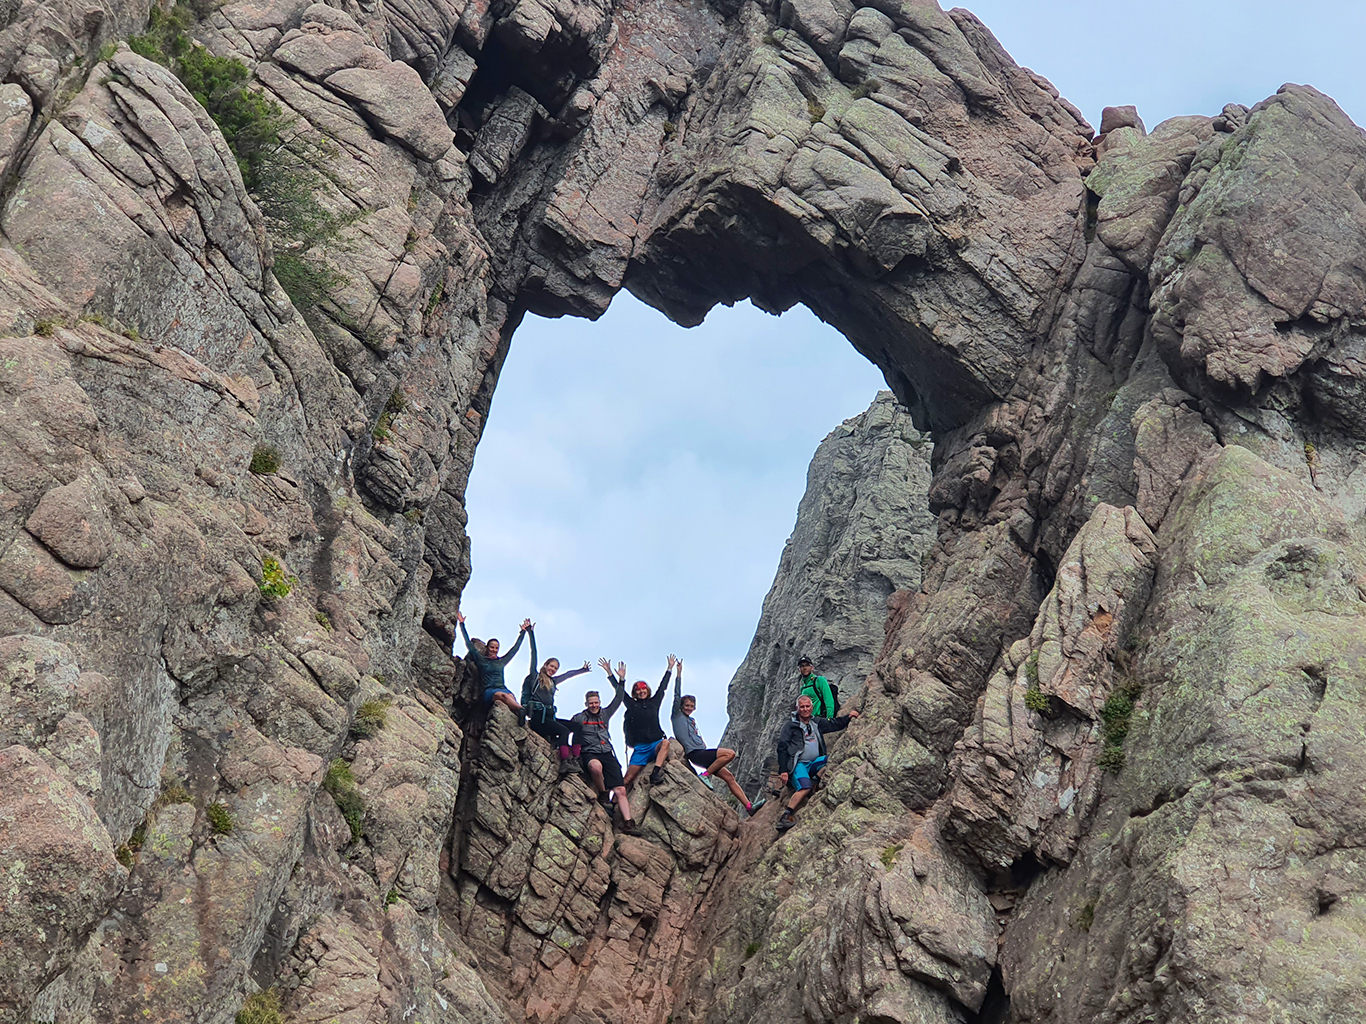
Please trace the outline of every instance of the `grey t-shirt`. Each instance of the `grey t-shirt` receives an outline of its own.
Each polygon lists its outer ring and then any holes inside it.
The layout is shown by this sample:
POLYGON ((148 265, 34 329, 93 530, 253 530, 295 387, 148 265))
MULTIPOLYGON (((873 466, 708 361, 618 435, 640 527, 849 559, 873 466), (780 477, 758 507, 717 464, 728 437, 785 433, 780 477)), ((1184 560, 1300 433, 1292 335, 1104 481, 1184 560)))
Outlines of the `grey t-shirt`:
POLYGON ((798 757, 798 762, 811 762, 820 757, 820 734, 814 719, 803 725, 804 746, 798 757))

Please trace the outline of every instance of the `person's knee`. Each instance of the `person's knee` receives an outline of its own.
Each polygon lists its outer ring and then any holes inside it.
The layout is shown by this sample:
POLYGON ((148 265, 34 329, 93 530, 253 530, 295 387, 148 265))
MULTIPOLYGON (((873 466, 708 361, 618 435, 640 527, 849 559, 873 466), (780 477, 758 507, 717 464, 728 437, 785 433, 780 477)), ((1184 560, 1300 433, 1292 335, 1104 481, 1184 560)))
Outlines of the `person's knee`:
POLYGON ((733 749, 727 748, 720 748, 717 752, 718 761, 719 760, 728 762, 736 758, 736 753, 733 749))

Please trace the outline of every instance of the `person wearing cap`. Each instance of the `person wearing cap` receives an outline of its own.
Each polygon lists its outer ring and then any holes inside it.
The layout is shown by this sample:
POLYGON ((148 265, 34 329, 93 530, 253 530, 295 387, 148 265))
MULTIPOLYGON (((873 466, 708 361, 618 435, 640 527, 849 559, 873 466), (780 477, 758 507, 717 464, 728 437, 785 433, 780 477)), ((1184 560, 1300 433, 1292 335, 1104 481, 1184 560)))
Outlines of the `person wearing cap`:
POLYGON ((721 779, 748 813, 752 815, 766 802, 763 797, 751 803, 740 785, 726 766, 736 758, 736 752, 728 748, 708 748, 701 736, 693 716, 697 703, 696 696, 681 694, 683 663, 681 658, 677 662, 671 723, 675 737, 683 747, 686 759, 693 765, 702 768, 701 779, 708 788, 714 788, 709 776, 715 776, 721 779))
POLYGON ((813 714, 819 718, 834 718, 838 712, 836 695, 826 677, 815 674, 812 661, 807 656, 802 656, 798 663, 800 694, 810 697, 813 705, 813 714))
POLYGON ((810 696, 804 694, 797 699, 795 712, 780 732, 777 749, 777 762, 780 769, 780 778, 785 783, 790 781, 795 791, 775 826, 778 831, 785 831, 795 825, 795 811, 807 798, 819 773, 827 764, 825 733, 843 730, 859 712, 853 711, 848 715, 835 718, 815 717, 812 712, 813 705, 810 696))

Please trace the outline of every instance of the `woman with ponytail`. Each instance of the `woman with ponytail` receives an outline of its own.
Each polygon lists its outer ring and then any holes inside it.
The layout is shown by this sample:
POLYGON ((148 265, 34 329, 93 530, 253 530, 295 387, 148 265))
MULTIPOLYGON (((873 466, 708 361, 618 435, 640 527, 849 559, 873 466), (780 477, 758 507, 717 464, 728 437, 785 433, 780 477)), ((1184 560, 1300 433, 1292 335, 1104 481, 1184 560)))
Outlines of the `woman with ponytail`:
MULTIPOLYGON (((557 658, 548 658, 538 672, 528 673, 522 686, 522 703, 528 715, 528 726, 559 751, 561 776, 579 770, 579 749, 569 744, 572 724, 555 717, 555 693, 558 686, 566 680, 588 671, 591 664, 586 660, 581 668, 557 674, 561 664, 557 658)), ((536 646, 534 632, 531 636, 532 667, 536 665, 536 646)))

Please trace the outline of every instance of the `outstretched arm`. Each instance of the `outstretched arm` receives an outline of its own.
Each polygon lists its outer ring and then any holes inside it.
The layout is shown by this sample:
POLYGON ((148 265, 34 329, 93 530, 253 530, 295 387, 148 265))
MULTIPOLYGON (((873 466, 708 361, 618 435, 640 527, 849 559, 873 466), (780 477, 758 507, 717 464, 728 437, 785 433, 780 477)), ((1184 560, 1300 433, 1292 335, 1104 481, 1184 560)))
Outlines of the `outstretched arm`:
POLYGON ((680 714, 682 710, 681 705, 682 660, 680 658, 677 663, 677 672, 675 677, 674 698, 671 715, 676 715, 680 714))
POLYGON ((566 671, 552 677, 557 686, 563 682, 578 675, 588 672, 590 668, 589 664, 587 662, 580 668, 566 671))
POLYGON ((461 613, 457 613, 460 633, 466 644, 468 651, 473 651, 474 649, 465 624, 465 616, 461 613))
POLYGON ((664 698, 667 693, 668 683, 677 661, 674 655, 670 654, 668 657, 668 664, 658 687, 649 702, 657 709, 661 706, 664 698))
POLYGON ((521 626, 517 640, 509 651, 504 655, 496 659, 499 664, 504 665, 508 664, 517 652, 520 647, 523 640, 530 631, 534 628, 530 620, 524 620, 521 626))

